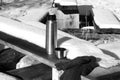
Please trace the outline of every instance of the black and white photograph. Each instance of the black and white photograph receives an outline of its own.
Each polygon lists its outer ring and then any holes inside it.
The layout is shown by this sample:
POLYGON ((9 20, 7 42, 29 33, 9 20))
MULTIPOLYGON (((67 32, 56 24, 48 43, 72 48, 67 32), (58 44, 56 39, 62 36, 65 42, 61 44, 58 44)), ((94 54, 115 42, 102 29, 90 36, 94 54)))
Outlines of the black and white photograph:
POLYGON ((120 80, 120 0, 0 0, 0 80, 120 80))

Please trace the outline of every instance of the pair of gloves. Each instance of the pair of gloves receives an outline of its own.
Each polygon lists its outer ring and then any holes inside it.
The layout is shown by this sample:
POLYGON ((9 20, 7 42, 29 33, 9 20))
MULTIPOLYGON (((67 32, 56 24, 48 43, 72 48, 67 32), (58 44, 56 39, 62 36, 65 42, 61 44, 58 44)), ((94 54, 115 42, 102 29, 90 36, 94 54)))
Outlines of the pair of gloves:
POLYGON ((91 72, 92 72, 93 69, 99 66, 96 61, 97 61, 95 57, 93 56, 85 56, 81 57, 78 57, 72 60, 62 61, 57 62, 55 65, 58 70, 62 70, 65 72, 61 75, 60 80, 81 80, 81 76, 80 78, 81 75, 85 76, 89 74, 91 72))

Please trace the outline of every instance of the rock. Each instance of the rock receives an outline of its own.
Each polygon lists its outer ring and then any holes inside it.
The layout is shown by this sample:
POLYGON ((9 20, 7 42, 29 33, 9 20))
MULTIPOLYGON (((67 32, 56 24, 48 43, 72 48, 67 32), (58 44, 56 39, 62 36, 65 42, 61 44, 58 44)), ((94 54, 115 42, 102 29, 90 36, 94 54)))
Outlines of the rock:
POLYGON ((17 69, 26 67, 31 66, 37 64, 41 63, 40 62, 31 56, 27 56, 29 55, 25 56, 17 63, 16 68, 17 69))
POLYGON ((3 72, 10 70, 12 70, 16 68, 16 66, 17 62, 25 55, 23 55, 20 53, 12 49, 9 48, 7 49, 2 50, 1 54, 0 52, 0 71, 3 72))
POLYGON ((102 44, 98 45, 97 47, 101 49, 102 51, 108 55, 109 55, 115 58, 116 59, 120 59, 120 42, 110 42, 112 43, 102 44))
POLYGON ((19 79, 10 75, 0 72, 0 80, 22 80, 20 79, 19 79))

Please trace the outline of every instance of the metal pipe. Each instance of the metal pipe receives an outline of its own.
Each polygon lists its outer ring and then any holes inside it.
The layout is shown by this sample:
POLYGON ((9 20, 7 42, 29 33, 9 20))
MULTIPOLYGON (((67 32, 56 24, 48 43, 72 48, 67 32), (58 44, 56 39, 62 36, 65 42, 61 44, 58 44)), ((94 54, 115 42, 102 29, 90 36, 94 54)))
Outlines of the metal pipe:
POLYGON ((48 54, 50 55, 55 53, 55 49, 57 46, 57 29, 56 18, 55 14, 49 14, 48 17, 47 21, 48 19, 46 26, 46 49, 48 54))

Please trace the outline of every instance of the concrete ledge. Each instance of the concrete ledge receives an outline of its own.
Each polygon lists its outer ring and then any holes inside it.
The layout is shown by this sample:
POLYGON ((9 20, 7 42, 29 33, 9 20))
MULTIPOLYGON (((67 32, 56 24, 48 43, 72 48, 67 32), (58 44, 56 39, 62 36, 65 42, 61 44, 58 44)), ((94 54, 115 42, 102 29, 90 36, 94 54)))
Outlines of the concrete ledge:
POLYGON ((102 29, 108 29, 112 28, 113 29, 120 29, 120 23, 113 13, 110 11, 106 9, 100 8, 95 8, 91 9, 93 10, 93 15, 96 26, 97 24, 99 28, 102 29))

